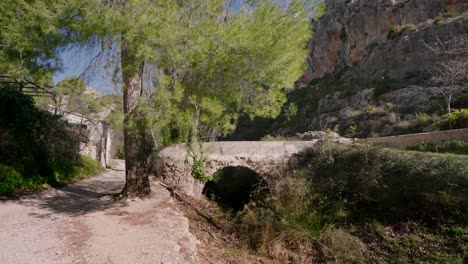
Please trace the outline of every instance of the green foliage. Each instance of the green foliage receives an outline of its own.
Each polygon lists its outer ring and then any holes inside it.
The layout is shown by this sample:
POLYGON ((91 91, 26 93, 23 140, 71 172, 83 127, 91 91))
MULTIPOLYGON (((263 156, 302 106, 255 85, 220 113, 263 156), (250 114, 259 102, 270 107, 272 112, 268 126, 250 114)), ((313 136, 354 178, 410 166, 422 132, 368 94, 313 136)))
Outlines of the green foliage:
POLYGON ((450 113, 443 115, 440 120, 433 125, 434 129, 438 131, 454 129, 468 128, 468 109, 455 109, 450 113))
POLYGON ((24 186, 24 180, 22 176, 11 167, 1 164, 0 165, 0 194, 10 194, 24 186))
POLYGON ((392 110, 394 106, 393 103, 389 102, 388 102, 384 104, 384 108, 387 110, 392 110))
POLYGON ((213 180, 212 176, 206 174, 205 167, 206 157, 204 157, 203 149, 201 144, 199 144, 198 149, 194 148, 192 144, 188 144, 187 147, 188 156, 185 161, 186 165, 191 163, 191 175, 196 179, 202 182, 207 182, 213 180), (189 156, 192 160, 191 162, 188 160, 189 156))
POLYGON ((86 85, 82 80, 75 76, 73 77, 68 77, 58 83, 56 87, 57 97, 59 107, 75 113, 79 113, 86 116, 92 116, 100 112, 104 109, 112 109, 113 116, 108 118, 112 123, 113 127, 121 128, 122 124, 116 121, 123 118, 122 96, 118 94, 110 94, 101 96, 88 93, 85 93, 86 89, 86 85))
POLYGON ((300 163, 313 185, 315 193, 319 193, 323 200, 324 209, 335 215, 341 215, 344 210, 347 219, 360 219, 367 217, 387 222, 412 219, 429 223, 453 223, 461 220, 467 212, 463 202, 466 188, 468 184, 468 161, 466 157, 444 154, 431 154, 384 149, 374 147, 360 146, 350 147, 338 145, 324 145, 314 150, 311 150, 300 163))
POLYGON ((76 77, 68 77, 58 83, 56 88, 57 94, 58 104, 61 109, 66 109, 71 112, 78 113, 85 115, 89 115, 95 113, 99 110, 99 106, 97 100, 94 100, 93 96, 89 94, 84 94, 86 87, 85 83, 80 79, 76 77))
POLYGON ((419 125, 423 125, 423 126, 427 125, 432 122, 432 117, 429 115, 425 113, 419 113, 419 112, 415 114, 416 120, 419 125))
POLYGON ((406 148, 409 150, 412 150, 426 152, 448 153, 458 154, 463 155, 468 155, 468 143, 464 141, 447 141, 442 143, 434 145, 435 144, 427 143, 419 144, 419 145, 406 148))
POLYGON ((319 237, 322 230, 329 225, 332 219, 326 219, 322 214, 320 205, 315 203, 312 187, 308 181, 302 177, 286 177, 277 183, 269 189, 269 193, 249 204, 239 215, 240 230, 249 240, 254 247, 271 255, 276 255, 270 250, 273 248, 282 248, 297 251, 304 249, 309 249, 314 241, 319 237))
MULTIPOLYGON (((284 88, 291 88, 304 69, 304 59, 307 54, 306 44, 311 34, 309 15, 314 8, 316 16, 326 11, 323 3, 312 7, 299 0, 290 1, 285 5, 270 1, 250 1, 247 7, 226 13, 225 0, 178 1, 128 0, 124 1, 64 0, 45 1, 36 0, 28 4, 10 0, 2 3, 2 8, 6 14, 1 24, 10 29, 0 35, 1 44, 7 43, 7 47, 2 52, 11 49, 13 56, 0 56, 7 66, 33 71, 37 69, 54 70, 61 66, 57 59, 57 48, 71 43, 79 45, 100 45, 104 51, 117 43, 124 45, 130 60, 120 61, 123 76, 138 74, 140 67, 144 64, 158 66, 154 78, 156 92, 147 100, 140 102, 139 109, 144 112, 151 127, 158 148, 168 144, 186 141, 188 136, 198 133, 202 138, 225 135, 236 127, 239 116, 244 114, 250 117, 274 117, 278 115, 286 99, 284 88), (24 61, 32 61, 34 65, 21 65, 18 54, 25 54, 24 61)), ((70 110, 86 114, 99 112, 100 104, 90 96, 81 94, 70 100, 70 110)), ((71 91, 71 86, 82 85, 71 79, 59 85, 64 94, 80 93, 81 88, 71 91)), ((114 53, 109 60, 117 58, 114 53)), ((7 69, 0 72, 11 72, 7 69)))
MULTIPOLYGON (((0 164, 9 167, 23 177, 23 182, 16 182, 25 186, 36 186, 47 183, 52 184, 84 174, 90 171, 77 172, 75 168, 88 164, 89 162, 80 163, 78 138, 74 131, 74 127, 69 124, 60 117, 36 108, 32 99, 16 90, 5 87, 0 89, 0 131, 1 144, 0 149, 0 164)), ((17 178, 15 173, 9 171, 9 178, 4 180, 9 182, 17 178)), ((17 189, 16 183, 12 184, 12 189, 17 189)))
POLYGON ((435 17, 434 19, 434 23, 437 24, 438 24, 447 20, 451 18, 453 18, 460 15, 460 13, 456 12, 452 12, 448 11, 450 12, 446 12, 440 15, 435 17))
MULTIPOLYGON (((170 38, 160 40, 161 48, 151 49, 148 53, 161 68, 169 69, 156 75, 157 87, 153 102, 148 107, 156 137, 160 146, 187 140, 186 136, 195 131, 202 137, 222 136, 235 129, 239 115, 244 114, 250 117, 273 117, 279 114, 282 106, 286 100, 284 88, 291 88, 295 80, 303 73, 304 59, 307 53, 305 45, 311 34, 305 8, 297 4, 301 1, 292 1, 290 7, 284 10, 269 2, 257 3, 251 12, 244 9, 230 14, 227 19, 221 8, 211 17, 187 13, 185 9, 176 11, 181 20, 161 29, 161 34, 170 38), (224 19, 224 23, 219 23, 219 19, 224 19), (194 21, 186 21, 189 17, 194 21)), ((193 12, 204 6, 195 6, 193 12)))
POLYGON ((82 80, 77 77, 68 77, 58 83, 56 87, 57 94, 59 97, 64 96, 74 97, 79 96, 83 94, 86 88, 85 84, 82 80))
POLYGON ((365 263, 374 261, 385 263, 397 260, 404 263, 427 262, 461 261, 467 242, 463 235, 466 229, 466 192, 468 185, 468 158, 463 156, 420 153, 367 146, 351 146, 324 142, 315 149, 311 149, 297 156, 282 174, 268 179, 268 185, 263 184, 260 193, 236 216, 232 229, 246 239, 255 250, 273 257, 274 262, 313 263, 365 263))
POLYGON ((0 164, 0 194, 9 194, 41 188, 49 184, 66 183, 73 180, 81 179, 99 172, 103 169, 99 161, 94 160, 86 156, 80 156, 68 167, 60 167, 55 169, 54 176, 55 178, 52 182, 46 178, 38 176, 34 178, 31 178, 20 174, 12 167, 0 164))
POLYGON ((55 172, 55 177, 57 181, 62 183, 67 182, 72 180, 81 179, 91 175, 93 175, 103 170, 101 163, 87 156, 78 156, 75 160, 71 166, 63 167, 58 167, 55 172))
POLYGON ((290 103, 286 109, 284 114, 287 121, 289 121, 297 115, 297 113, 298 109, 296 104, 294 103, 290 103))
POLYGON ((368 106, 363 109, 363 110, 366 114, 371 115, 380 115, 385 114, 385 109, 382 107, 371 105, 368 106))
POLYGON ((346 129, 345 134, 346 137, 355 138, 359 137, 363 135, 363 131, 361 130, 357 124, 353 123, 346 129))
POLYGON ((325 1, 322 1, 318 3, 313 6, 315 12, 314 19, 317 19, 324 15, 327 11, 327 6, 325 1))
POLYGON ((388 32, 387 37, 389 39, 395 39, 400 37, 409 31, 412 31, 417 29, 417 26, 413 24, 406 24, 402 26, 394 26, 390 27, 388 32))
POLYGON ((65 44, 60 35, 60 25, 64 22, 61 15, 66 2, 58 0, 46 1, 40 0, 28 1, 5 0, 0 2, 0 9, 3 13, 0 17, 0 24, 3 28, 0 32, 0 73, 21 77, 29 76, 33 76, 37 82, 48 81, 53 70, 60 68, 60 64, 57 52, 57 47, 61 44, 65 44))
POLYGON ((212 180, 212 177, 208 176, 205 171, 205 159, 201 158, 196 158, 198 157, 193 156, 193 162, 191 171, 191 175, 196 179, 201 180, 199 181, 206 182, 212 180))

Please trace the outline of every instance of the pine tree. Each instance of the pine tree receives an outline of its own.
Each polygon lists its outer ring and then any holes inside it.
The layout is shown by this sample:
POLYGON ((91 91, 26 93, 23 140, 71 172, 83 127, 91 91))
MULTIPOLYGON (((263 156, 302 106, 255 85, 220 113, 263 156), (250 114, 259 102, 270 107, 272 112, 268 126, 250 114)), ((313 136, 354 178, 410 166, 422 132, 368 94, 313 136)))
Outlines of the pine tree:
MULTIPOLYGON (((122 193, 126 196, 144 196, 150 193, 146 160, 148 147, 146 134, 150 125, 156 132, 157 142, 170 143, 175 138, 185 140, 199 131, 225 134, 233 129, 240 114, 267 117, 278 115, 285 98, 286 89, 292 87, 295 80, 302 74, 306 55, 306 44, 311 35, 308 4, 300 0, 293 0, 286 3, 262 0, 250 1, 240 10, 232 10, 225 0, 169 1, 139 0, 32 0, 19 2, 31 6, 33 11, 43 13, 44 27, 40 26, 40 33, 37 37, 39 47, 51 47, 50 51, 31 48, 37 43, 28 43, 28 49, 33 51, 30 56, 38 59, 34 68, 42 62, 41 56, 51 61, 56 60, 55 48, 70 43, 85 44, 98 41, 103 49, 120 47, 120 66, 123 84, 125 154, 126 160, 126 184, 122 193), (143 98, 145 82, 144 73, 149 67, 156 69, 152 80, 156 91, 150 98, 143 98), (52 31, 47 28, 47 24, 54 26, 52 31)), ((18 34, 32 29, 19 27, 18 34)), ((55 69, 49 63, 46 68, 55 69)), ((12 19, 14 11, 6 20, 12 19)))

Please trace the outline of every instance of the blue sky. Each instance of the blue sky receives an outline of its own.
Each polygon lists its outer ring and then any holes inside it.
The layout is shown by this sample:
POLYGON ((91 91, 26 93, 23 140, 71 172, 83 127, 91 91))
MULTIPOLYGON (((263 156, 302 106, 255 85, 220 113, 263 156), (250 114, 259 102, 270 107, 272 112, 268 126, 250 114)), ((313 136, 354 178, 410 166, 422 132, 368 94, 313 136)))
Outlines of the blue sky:
MULTIPOLYGON (((79 76, 83 73, 86 68, 90 63, 92 59, 99 51, 98 47, 94 48, 89 48, 71 47, 63 51, 62 51, 60 55, 63 63, 63 71, 58 73, 54 74, 53 79, 55 84, 67 77, 74 76, 79 76)), ((88 76, 86 81, 87 85, 104 94, 115 93, 121 88, 116 86, 112 81, 112 74, 105 71, 106 70, 101 69, 92 75, 88 76)))

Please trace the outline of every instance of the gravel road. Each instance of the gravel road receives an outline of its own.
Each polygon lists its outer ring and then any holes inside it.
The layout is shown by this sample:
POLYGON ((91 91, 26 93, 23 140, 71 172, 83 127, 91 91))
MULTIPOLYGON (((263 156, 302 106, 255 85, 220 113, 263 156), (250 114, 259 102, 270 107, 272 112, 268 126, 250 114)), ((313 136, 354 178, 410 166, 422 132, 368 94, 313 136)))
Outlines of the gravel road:
POLYGON ((123 187, 125 178, 122 161, 116 161, 117 166, 91 178, 57 189, 50 189, 30 195, 25 195, 16 199, 8 198, 0 198, 0 264, 59 263, 125 264, 166 263, 197 263, 197 240, 189 231, 189 223, 167 190, 160 186, 157 181, 152 182, 153 197, 142 200, 114 200, 110 194, 118 193, 123 187))

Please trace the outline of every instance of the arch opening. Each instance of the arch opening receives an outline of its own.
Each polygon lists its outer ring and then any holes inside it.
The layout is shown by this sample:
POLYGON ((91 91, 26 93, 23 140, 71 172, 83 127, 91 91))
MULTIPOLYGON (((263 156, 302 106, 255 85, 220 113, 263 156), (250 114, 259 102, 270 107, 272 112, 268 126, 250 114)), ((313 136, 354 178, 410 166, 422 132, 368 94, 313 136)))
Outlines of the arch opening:
POLYGON ((238 166, 229 166, 219 170, 213 174, 213 180, 206 183, 202 193, 210 200, 214 201, 224 209, 236 212, 243 209, 244 205, 248 203, 258 186, 263 182, 260 176, 254 171, 246 167, 238 166))

